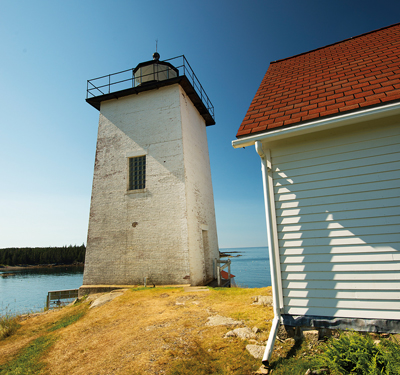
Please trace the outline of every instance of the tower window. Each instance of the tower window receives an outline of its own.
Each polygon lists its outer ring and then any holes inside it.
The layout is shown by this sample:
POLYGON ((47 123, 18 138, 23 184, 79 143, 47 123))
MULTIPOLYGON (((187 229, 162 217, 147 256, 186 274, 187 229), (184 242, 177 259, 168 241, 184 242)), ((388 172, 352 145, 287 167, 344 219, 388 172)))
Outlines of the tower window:
POLYGON ((129 158, 129 190, 145 189, 146 165, 146 155, 142 156, 129 158))

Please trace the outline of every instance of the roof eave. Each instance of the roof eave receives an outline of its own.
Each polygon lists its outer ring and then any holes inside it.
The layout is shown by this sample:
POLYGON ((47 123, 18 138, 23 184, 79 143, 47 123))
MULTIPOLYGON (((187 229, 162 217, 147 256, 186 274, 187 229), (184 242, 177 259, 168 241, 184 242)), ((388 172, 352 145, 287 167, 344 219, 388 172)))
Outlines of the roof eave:
POLYGON ((400 102, 396 102, 387 105, 371 108, 364 109, 359 111, 340 115, 338 116, 312 121, 287 128, 281 128, 271 131, 240 138, 232 141, 232 146, 235 148, 241 148, 254 145, 256 141, 273 141, 311 133, 318 131, 325 130, 357 123, 364 121, 372 120, 395 115, 400 115, 400 102))

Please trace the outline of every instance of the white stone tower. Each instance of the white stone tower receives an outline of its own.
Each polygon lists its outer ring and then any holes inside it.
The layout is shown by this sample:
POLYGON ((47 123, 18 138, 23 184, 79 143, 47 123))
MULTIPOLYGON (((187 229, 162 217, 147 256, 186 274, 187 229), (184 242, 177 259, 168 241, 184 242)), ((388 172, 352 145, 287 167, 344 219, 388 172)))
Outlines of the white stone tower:
POLYGON ((212 105, 184 56, 165 61, 159 61, 159 53, 154 53, 153 60, 139 64, 136 68, 88 81, 88 95, 87 102, 99 110, 100 114, 90 213, 83 286, 106 285, 128 285, 143 284, 145 277, 148 283, 159 285, 178 284, 204 285, 216 278, 214 260, 219 257, 212 185, 206 131, 206 126, 215 124, 212 105))

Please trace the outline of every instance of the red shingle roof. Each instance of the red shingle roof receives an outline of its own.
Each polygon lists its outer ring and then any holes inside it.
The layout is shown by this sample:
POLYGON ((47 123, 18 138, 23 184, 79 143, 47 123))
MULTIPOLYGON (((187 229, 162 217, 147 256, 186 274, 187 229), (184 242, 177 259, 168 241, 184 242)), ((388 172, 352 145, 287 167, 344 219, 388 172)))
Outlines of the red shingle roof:
POLYGON ((299 124, 311 120, 327 116, 333 116, 348 111, 363 109, 367 107, 400 100, 400 23, 299 55, 271 63, 239 129, 237 137, 249 135, 256 133, 269 131, 276 128, 299 124))

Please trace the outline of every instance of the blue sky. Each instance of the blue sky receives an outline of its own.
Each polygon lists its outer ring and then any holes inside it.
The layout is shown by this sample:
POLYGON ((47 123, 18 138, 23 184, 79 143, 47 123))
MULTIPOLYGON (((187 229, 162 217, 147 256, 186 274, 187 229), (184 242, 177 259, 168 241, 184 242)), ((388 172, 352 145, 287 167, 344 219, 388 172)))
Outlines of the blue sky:
POLYGON ((220 248, 235 247, 265 246, 267 242, 260 165, 259 158, 253 147, 236 150, 232 148, 231 143, 270 62, 304 52, 392 24, 400 22, 400 1, 319 0, 243 1, 230 0, 174 1, 91 1, 0 0, 0 248, 30 246, 58 246, 86 243, 98 119, 99 112, 85 102, 86 80, 134 67, 139 63, 151 59, 158 38, 158 51, 163 59, 185 55, 214 105, 217 125, 207 128, 219 240, 220 248))

